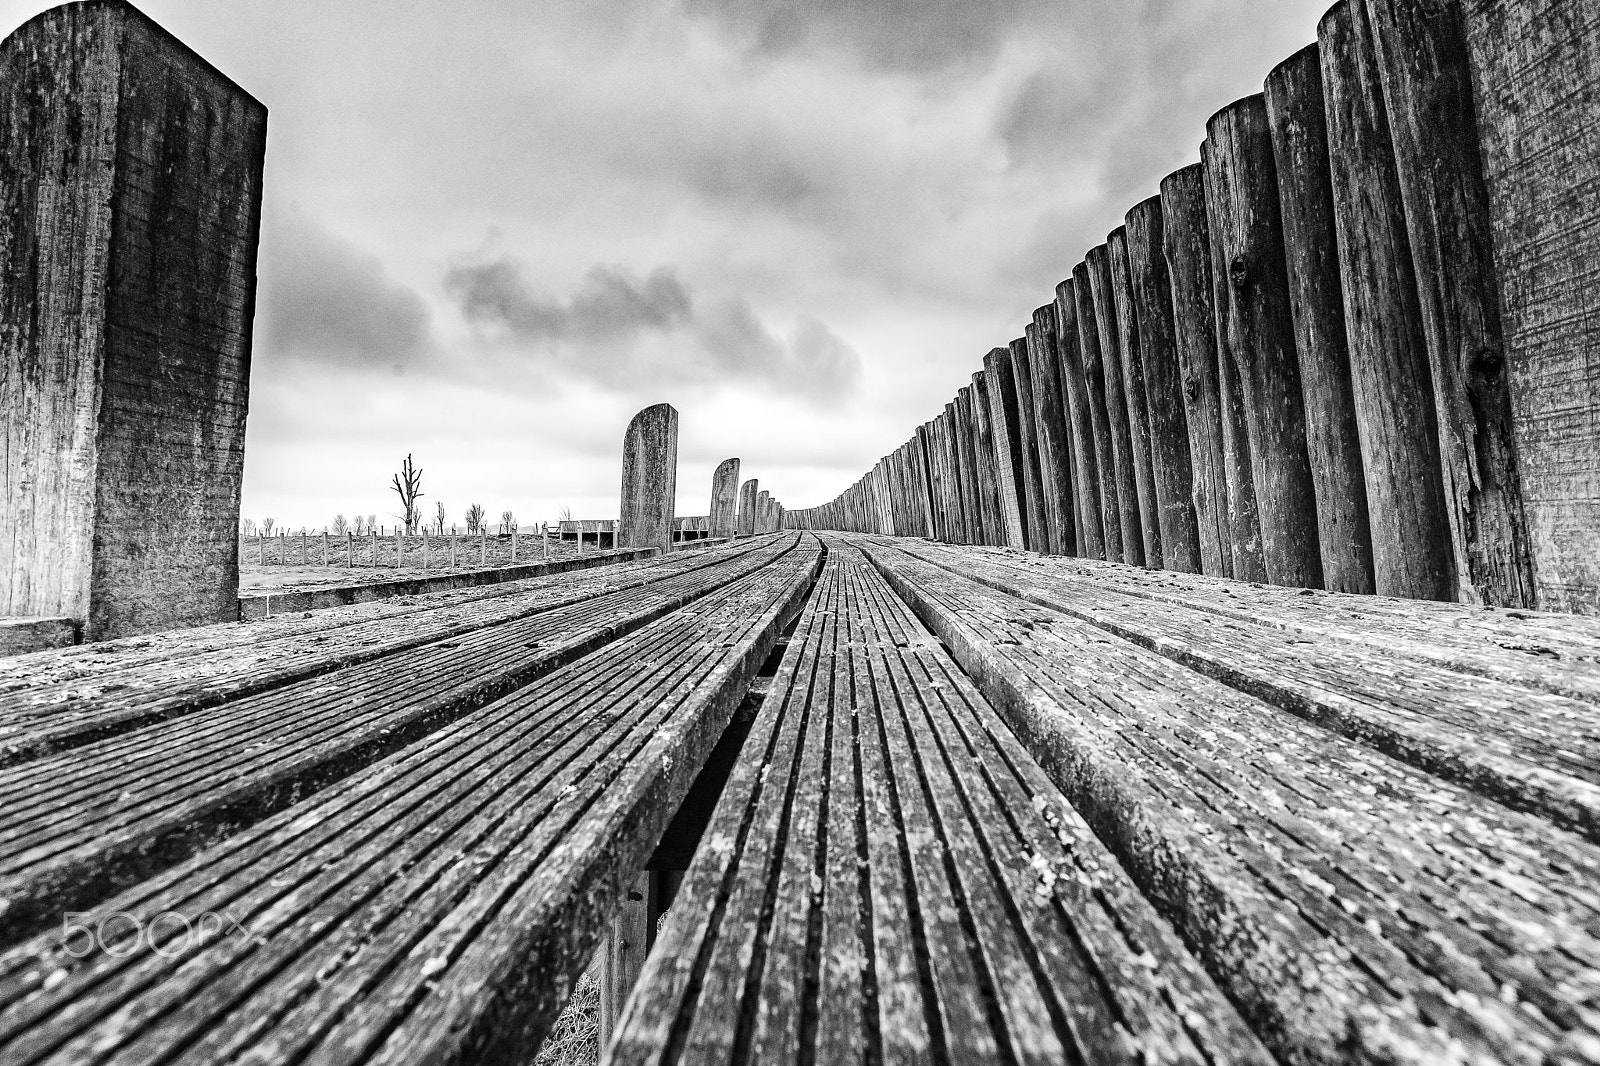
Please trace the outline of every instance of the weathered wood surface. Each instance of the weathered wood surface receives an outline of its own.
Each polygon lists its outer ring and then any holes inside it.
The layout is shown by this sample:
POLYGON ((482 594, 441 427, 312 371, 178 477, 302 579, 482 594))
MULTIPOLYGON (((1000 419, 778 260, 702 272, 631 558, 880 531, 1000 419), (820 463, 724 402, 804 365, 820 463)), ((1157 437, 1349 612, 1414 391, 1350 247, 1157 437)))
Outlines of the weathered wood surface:
POLYGON ((1219 355, 1241 389, 1263 563, 1267 579, 1276 585, 1322 587, 1317 505, 1306 444, 1306 428, 1298 357, 1295 349, 1275 164, 1265 101, 1259 94, 1235 102, 1215 114, 1207 124, 1205 176, 1214 265, 1223 273, 1213 279, 1218 302, 1219 355))
POLYGON ((958 390, 953 406, 953 424, 961 469, 961 488, 963 507, 967 525, 967 542, 971 544, 991 544, 982 502, 982 475, 979 467, 974 408, 971 385, 958 390))
POLYGON ((1034 425, 1040 461, 1042 508, 1045 519, 1046 542, 1039 550, 1058 555, 1079 555, 1074 493, 1073 454, 1064 408, 1058 349, 1058 325, 1053 303, 1036 309, 1026 334, 1030 369, 1033 381, 1034 425))
POLYGON ((1089 283, 1098 331, 1099 353, 1099 372, 1110 436, 1110 452, 1117 491, 1121 539, 1121 561, 1144 566, 1143 516, 1138 495, 1136 464, 1131 435, 1129 410, 1125 395, 1125 381, 1122 368, 1121 336, 1114 293, 1109 248, 1103 244, 1090 250, 1086 256, 1089 283))
POLYGON ((610 1055, 615 1066, 702 1062, 1267 1062, 1270 1058, 1192 957, 951 658, 855 549, 829 538, 827 563, 679 896, 610 1055))
POLYGON ((1023 477, 1019 496, 1025 494, 1026 502, 1022 510, 1025 546, 1029 551, 1044 552, 1048 550, 1049 538, 1039 437, 1035 423, 1037 410, 1033 393, 1033 378, 1029 346, 1026 336, 1010 341, 1008 357, 1017 397, 1017 446, 1020 453, 1023 477))
POLYGON ((1072 277, 1078 327, 1079 344, 1088 410, 1099 474, 1098 492, 1105 559, 1118 562, 1124 561, 1121 499, 1109 417, 1106 405, 1105 370, 1101 349, 1101 336, 1093 286, 1088 265, 1085 261, 1074 268, 1072 277))
MULTIPOLYGON (((1017 599, 871 538, 860 538, 872 560, 959 662, 1065 795, 1204 962, 1270 1049, 1285 1061, 1514 1062, 1580 1061, 1596 1036, 1584 1000, 1599 979, 1600 846, 1531 814, 1519 813, 1128 641, 1095 624, 1017 599)), ((1090 565, 1050 558, 1039 565, 1090 565)))
POLYGON ((1168 175, 1161 183, 1164 245, 1172 289, 1173 321, 1183 389, 1193 477, 1191 491, 1194 504, 1203 574, 1234 577, 1223 425, 1226 413, 1222 405, 1208 219, 1202 165, 1194 164, 1168 175))
POLYGON ((635 415, 626 430, 623 445, 619 519, 614 546, 620 548, 655 547, 666 553, 672 549, 673 520, 675 515, 678 438, 678 413, 672 405, 663 403, 645 408, 635 415))
MULTIPOLYGON (((1513 436, 1513 422, 1486 192, 1460 2, 1441 4, 1431 0, 1362 0, 1370 29, 1394 149, 1434 393, 1444 490, 1453 541, 1458 600, 1514 607, 1533 606, 1535 597, 1531 552, 1513 436)), ((1589 125, 1600 119, 1598 110, 1588 116, 1589 125)))
POLYGON ((749 479, 741 485, 738 515, 738 535, 744 537, 754 536, 756 532, 756 511, 759 483, 758 479, 749 479))
POLYGON ((1106 247, 1111 281, 1111 294, 1115 308, 1117 345, 1122 372, 1124 398, 1126 403, 1136 492, 1141 520, 1143 562, 1145 566, 1158 569, 1163 566, 1163 552, 1151 452, 1150 432, 1139 321, 1140 310, 1134 300, 1124 226, 1108 234, 1106 247))
POLYGON ((0 658, 75 645, 79 640, 80 624, 73 619, 64 617, 0 617, 0 658))
MULTIPOLYGON (((141 705, 162 700, 161 692, 146 690, 129 711, 111 693, 105 715, 123 726, 131 715, 149 724, 0 770, 0 896, 10 904, 0 916, 0 942, 31 931, 67 909, 93 902, 195 852, 231 829, 257 820, 525 685, 770 563, 795 543, 791 535, 707 567, 430 642, 330 671, 312 664, 308 674, 206 710, 154 722, 141 705)), ((52 732, 54 720, 46 716, 23 730, 17 746, 25 744, 30 730, 52 732)), ((94 702, 76 714, 93 728, 94 702)))
POLYGON ((0 956, 0 1058, 9 1063, 68 1062, 115 1055, 119 1061, 318 1061, 330 1063, 527 1063, 585 965, 625 886, 640 869, 785 623, 797 613, 820 558, 813 539, 739 581, 441 729, 435 735, 251 828, 88 913, 90 926, 110 913, 227 912, 250 937, 207 931, 185 946, 181 926, 159 925, 163 949, 123 953, 132 930, 116 921, 107 926, 111 949, 72 959, 59 932, 44 934, 0 956))
POLYGON ((1074 515, 1078 556, 1105 558, 1100 473, 1091 411, 1085 382, 1074 279, 1068 278, 1057 284, 1056 295, 1058 374, 1061 383, 1073 464, 1072 477, 1076 493, 1074 515))
POLYGON ((1002 543, 1017 549, 1026 548, 1026 497, 1021 446, 1018 440, 1019 427, 1016 386, 1008 349, 994 348, 986 356, 984 374, 990 398, 990 423, 997 458, 998 478, 997 488, 1002 508, 1006 538, 1002 543))
POLYGON ((1566 0, 1462 0, 1499 287, 1516 443, 1541 608, 1600 614, 1600 310, 1595 293, 1600 292, 1600 6, 1566 0))
POLYGON ((1362 9, 1341 0, 1320 20, 1318 38, 1325 98, 1339 256, 1353 391, 1365 472, 1377 593, 1425 599, 1454 600, 1456 590, 1450 527, 1442 484, 1433 395, 1417 291, 1387 117, 1362 9))
POLYGON ((1324 588, 1337 592, 1370 593, 1375 592, 1365 476, 1351 377, 1338 254, 1320 54, 1314 43, 1273 69, 1265 81, 1265 97, 1276 167, 1289 298, 1304 401, 1306 447, 1314 486, 1324 588))
POLYGON ((127 3, 64 4, 31 20, 0 43, 0 386, 0 464, 8 469, 0 491, 0 615, 64 615, 82 622, 87 640, 228 620, 236 610, 239 509, 267 109, 127 3))
POLYGON ((737 532, 737 513, 740 460, 736 458, 729 458, 720 463, 714 472, 712 486, 708 530, 710 536, 719 538, 735 536, 737 532))
POLYGON ((974 425, 974 442, 979 480, 977 488, 985 533, 985 543, 991 545, 1005 545, 1009 543, 1004 510, 1001 502, 1000 467, 992 423, 992 409, 986 373, 980 370, 972 375, 971 397, 974 425))

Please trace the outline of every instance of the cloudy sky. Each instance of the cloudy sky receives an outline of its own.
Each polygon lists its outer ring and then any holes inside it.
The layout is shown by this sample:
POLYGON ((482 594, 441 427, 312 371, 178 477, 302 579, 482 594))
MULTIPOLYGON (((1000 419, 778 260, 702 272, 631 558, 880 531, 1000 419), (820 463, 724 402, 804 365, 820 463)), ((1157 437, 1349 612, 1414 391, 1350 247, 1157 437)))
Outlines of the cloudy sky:
MULTIPOLYGON (((425 510, 442 500, 453 523, 472 502, 528 520, 616 515, 621 433, 634 410, 664 400, 680 410, 679 514, 705 514, 712 468, 730 455, 791 508, 827 501, 931 415, 1051 297, 1055 283, 1170 171, 1195 159, 1208 115, 1258 88, 1267 70, 1311 39, 1327 0, 522 0, 140 0, 139 6, 269 106, 269 138, 243 514, 320 528, 336 514, 375 513, 389 523, 398 507, 386 481, 409 451, 424 471, 425 510)), ((51 4, 42 0, 0 0, 3 33, 51 4)))

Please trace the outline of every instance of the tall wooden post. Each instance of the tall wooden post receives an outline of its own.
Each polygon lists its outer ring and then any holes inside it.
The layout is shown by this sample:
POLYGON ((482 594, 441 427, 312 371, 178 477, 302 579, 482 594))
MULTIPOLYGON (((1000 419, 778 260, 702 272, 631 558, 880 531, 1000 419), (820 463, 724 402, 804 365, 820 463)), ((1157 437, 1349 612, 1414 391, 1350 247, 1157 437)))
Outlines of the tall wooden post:
POLYGON ((1073 291, 1075 300, 1082 370, 1099 477, 1098 483, 1105 559, 1115 562, 1124 561, 1122 526, 1122 505, 1105 390, 1105 373, 1094 287, 1087 262, 1082 262, 1073 269, 1073 291))
POLYGON ((1364 470, 1353 394, 1340 275, 1319 48, 1313 43, 1276 67, 1265 81, 1265 96, 1277 171, 1290 302, 1304 395, 1307 450, 1317 499, 1318 529, 1325 587, 1336 592, 1373 593, 1372 548, 1364 470))
POLYGON ((1103 244, 1089 250, 1086 260, 1098 335, 1099 362, 1097 367, 1110 436, 1111 469, 1114 476, 1119 506, 1122 561, 1136 565, 1145 565, 1142 521, 1124 380, 1121 367, 1122 357, 1108 247, 1103 244))
POLYGON ((739 496, 739 509, 737 519, 738 536, 751 537, 756 531, 756 511, 759 483, 759 479, 749 479, 742 484, 739 496))
POLYGON ((1079 554, 1073 483, 1073 455, 1064 412, 1057 339, 1058 327, 1054 303, 1036 308, 1026 334, 1033 385, 1034 425, 1038 448, 1046 542, 1040 550, 1060 555, 1079 554))
POLYGON ((662 403, 647 407, 634 416, 626 430, 623 448, 620 515, 613 546, 620 549, 658 547, 664 553, 671 551, 675 501, 678 434, 678 412, 669 404, 662 403))
POLYGON ((974 421, 974 441, 979 481, 977 486, 985 533, 984 544, 1002 547, 1007 542, 998 487, 999 471, 991 421, 991 403, 985 371, 978 371, 972 375, 971 395, 974 421))
POLYGON ((27 22, 0 45, 0 453, 7 471, 0 493, 0 615, 69 616, 91 641, 236 618, 239 556, 238 527, 266 125, 265 107, 127 3, 90 3, 59 6, 27 22))
POLYGON ((1600 321, 1595 294, 1600 288, 1600 83, 1600 6, 1568 0, 1463 0, 1499 283, 1515 434, 1530 532, 1539 607, 1600 614, 1600 321))
POLYGON ((737 515, 737 496, 740 461, 737 457, 723 460, 716 469, 713 477, 708 527, 708 536, 714 538, 732 537, 736 533, 737 515))
POLYGON ((1354 397, 1366 479, 1376 591, 1380 594, 1426 599, 1455 600, 1454 556, 1442 482, 1433 397, 1419 304, 1387 118, 1363 15, 1345 0, 1341 0, 1320 20, 1318 37, 1322 67, 1345 316, 1354 397))
POLYGON ((1294 345, 1276 173, 1265 102, 1259 93, 1231 104, 1211 117, 1207 130, 1206 182, 1214 261, 1220 259, 1226 271, 1217 308, 1224 358, 1231 359, 1243 391, 1253 478, 1268 581, 1280 585, 1321 588, 1322 575, 1315 495, 1306 448, 1306 430, 1298 358, 1294 345))
POLYGON ((1138 325, 1138 309, 1133 297, 1124 227, 1109 233, 1106 246, 1110 270, 1112 296, 1116 310, 1116 328, 1129 430, 1136 496, 1139 506, 1144 565, 1157 570, 1164 566, 1164 553, 1160 530, 1151 453, 1149 424, 1146 400, 1142 348, 1138 325))
POLYGON ((1072 478, 1075 490, 1074 524, 1078 556, 1105 559, 1100 477, 1093 426, 1085 384, 1078 316, 1078 303, 1073 279, 1066 279, 1057 284, 1055 306, 1057 326, 1057 362, 1074 466, 1072 478))
POLYGON ((766 490, 761 490, 757 495, 755 510, 755 528, 758 533, 766 533, 771 532, 770 524, 771 512, 771 500, 770 493, 766 490))
POLYGON ((990 421, 996 455, 998 473, 997 486, 1000 497, 1005 534, 1002 544, 1019 549, 1026 547, 1025 522, 1026 496, 1024 486, 1022 453, 1019 441, 1018 402, 1009 349, 996 347, 984 359, 984 371, 990 399, 990 421))

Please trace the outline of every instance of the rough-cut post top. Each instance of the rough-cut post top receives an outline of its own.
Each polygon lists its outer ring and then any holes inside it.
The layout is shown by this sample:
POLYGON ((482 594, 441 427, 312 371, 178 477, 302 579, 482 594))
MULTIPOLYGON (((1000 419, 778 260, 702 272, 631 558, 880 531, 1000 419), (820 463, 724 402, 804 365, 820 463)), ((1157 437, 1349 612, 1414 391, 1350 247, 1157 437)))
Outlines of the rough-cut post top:
POLYGON ((625 433, 622 464, 621 513, 616 538, 617 548, 658 547, 665 552, 671 549, 675 499, 678 431, 678 412, 669 403, 649 406, 634 416, 625 433))

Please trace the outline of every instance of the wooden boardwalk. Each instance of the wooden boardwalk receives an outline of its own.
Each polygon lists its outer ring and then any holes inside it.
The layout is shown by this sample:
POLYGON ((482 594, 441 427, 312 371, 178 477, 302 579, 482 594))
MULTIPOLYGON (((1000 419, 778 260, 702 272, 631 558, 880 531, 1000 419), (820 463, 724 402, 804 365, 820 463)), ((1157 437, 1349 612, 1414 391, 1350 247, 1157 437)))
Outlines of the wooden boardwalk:
POLYGON ((536 580, 40 653, 0 662, 0 1061, 10 1063, 528 1062, 742 699, 765 693, 617 1033, 613 1062, 1585 1062, 1600 1034, 1600 622, 1572 617, 1283 589, 1097 562, 867 535, 787 533, 536 580), (756 677, 774 647, 784 651, 770 684, 756 677))

